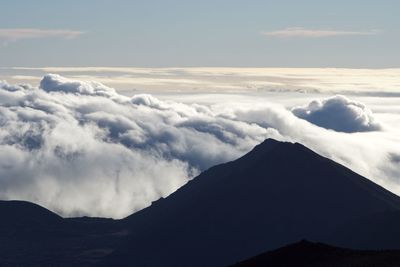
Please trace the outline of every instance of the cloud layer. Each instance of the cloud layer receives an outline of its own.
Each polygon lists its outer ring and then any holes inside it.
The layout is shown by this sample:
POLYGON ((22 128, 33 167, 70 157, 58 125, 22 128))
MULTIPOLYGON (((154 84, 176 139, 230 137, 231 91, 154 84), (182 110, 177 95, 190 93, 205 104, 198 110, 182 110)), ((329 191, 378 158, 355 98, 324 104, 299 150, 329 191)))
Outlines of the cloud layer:
POLYGON ((314 100, 305 106, 292 108, 292 112, 298 117, 304 119, 314 124, 325 128, 347 133, 369 131, 376 131, 381 129, 381 126, 374 118, 371 111, 364 104, 354 101, 352 101, 345 96, 337 95, 338 96, 331 97, 322 101, 318 100, 314 100))
MULTIPOLYGON (((394 191, 399 190, 396 178, 400 173, 397 159, 400 154, 399 138, 384 131, 347 134, 324 129, 297 117, 289 110, 281 106, 266 103, 261 106, 247 105, 221 105, 187 104, 171 101, 163 101, 150 95, 141 94, 128 97, 118 94, 115 90, 97 82, 72 80, 52 74, 44 76, 38 88, 27 85, 12 85, 0 81, 0 199, 24 199, 39 203, 65 216, 91 215, 120 218, 146 206, 159 197, 168 195, 203 170, 213 165, 237 158, 268 137, 281 140, 298 141, 327 156, 346 165, 394 191)), ((351 104, 351 100, 342 99, 346 104, 343 108, 348 116, 355 114, 346 111, 349 105, 360 108, 359 104, 351 104)), ((330 106, 325 103, 333 100, 328 99, 321 102, 320 109, 325 110, 330 106)), ((324 117, 326 121, 341 123, 341 118, 324 117)), ((362 125, 352 117, 357 128, 362 125)), ((328 115, 322 112, 320 118, 328 115)))
POLYGON ((395 89, 400 87, 400 69, 354 69, 332 68, 215 68, 211 67, 203 68, 140 68, 118 67, 55 67, 33 68, 2 68, 0 79, 6 79, 13 83, 38 83, 46 73, 59 73, 72 79, 96 81, 118 89, 118 91, 130 96, 139 92, 156 93, 176 92, 185 93, 189 92, 202 93, 267 93, 282 92, 321 93, 355 95, 396 96, 400 96, 399 91, 395 89))

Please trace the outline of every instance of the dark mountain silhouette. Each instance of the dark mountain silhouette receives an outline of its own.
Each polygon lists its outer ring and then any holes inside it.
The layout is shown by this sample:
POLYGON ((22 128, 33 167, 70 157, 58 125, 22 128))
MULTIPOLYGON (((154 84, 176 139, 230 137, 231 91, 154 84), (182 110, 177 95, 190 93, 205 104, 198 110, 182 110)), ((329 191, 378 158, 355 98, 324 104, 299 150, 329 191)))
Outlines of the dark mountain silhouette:
POLYGON ((302 145, 268 139, 241 158, 209 169, 166 198, 156 201, 149 207, 122 220, 86 218, 63 219, 37 206, 23 201, 21 207, 12 202, 0 202, 1 217, 11 216, 2 222, 0 234, 0 265, 61 266, 84 266, 96 264, 107 266, 227 266, 263 252, 304 239, 351 247, 386 248, 400 248, 399 232, 390 218, 400 221, 400 198, 365 178, 338 164, 315 153, 302 145), (376 232, 366 239, 365 233, 376 232), (18 224, 13 223, 12 215, 18 220, 18 224), (372 225, 365 220, 377 220, 372 225))
POLYGON ((400 261, 400 251, 365 251, 353 250, 335 247, 320 243, 315 243, 303 240, 297 243, 293 244, 268 252, 259 255, 231 266, 234 267, 265 267, 269 266, 280 267, 294 266, 299 267, 344 267, 348 266, 355 267, 374 267, 378 266, 383 267, 394 267, 399 265, 400 261))
MULTIPOLYGON (((365 178, 338 164, 315 153, 302 145, 277 141, 269 139, 238 160, 211 168, 194 179, 167 198, 155 202, 152 206, 126 218, 125 222, 132 230, 129 240, 109 257, 107 262, 119 265, 152 266, 225 266, 261 252, 303 239, 333 242, 332 233, 349 221, 379 213, 400 210, 400 198, 365 178)), ((398 240, 393 246, 400 247, 400 240, 398 240)), ((342 242, 352 241, 350 236, 342 242)))

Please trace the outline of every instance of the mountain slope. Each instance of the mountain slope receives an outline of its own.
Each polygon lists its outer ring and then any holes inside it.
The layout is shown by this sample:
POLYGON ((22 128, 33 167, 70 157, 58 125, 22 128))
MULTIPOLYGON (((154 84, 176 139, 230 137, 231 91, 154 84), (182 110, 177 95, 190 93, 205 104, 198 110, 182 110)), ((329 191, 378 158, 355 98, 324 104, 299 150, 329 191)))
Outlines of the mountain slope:
POLYGON ((304 238, 321 241, 333 241, 329 235, 338 227, 358 218, 378 213, 400 210, 400 198, 365 178, 334 162, 321 156, 299 144, 285 143, 269 139, 238 160, 211 168, 194 179, 167 198, 159 200, 149 207, 125 219, 124 223, 131 229, 132 233, 124 245, 107 259, 106 264, 145 266, 225 266, 254 255, 304 238))
POLYGON ((329 238, 332 244, 353 248, 364 249, 385 249, 400 248, 399 244, 400 242, 400 211, 393 211, 391 212, 383 212, 357 218, 346 223, 336 228, 331 234, 329 238))

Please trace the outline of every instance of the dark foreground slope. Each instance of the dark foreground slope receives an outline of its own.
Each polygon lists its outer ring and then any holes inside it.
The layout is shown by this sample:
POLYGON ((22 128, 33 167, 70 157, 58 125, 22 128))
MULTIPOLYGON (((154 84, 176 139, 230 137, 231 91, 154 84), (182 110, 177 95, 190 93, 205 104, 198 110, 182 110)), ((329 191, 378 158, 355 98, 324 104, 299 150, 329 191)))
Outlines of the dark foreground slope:
POLYGON ((86 266, 91 265, 120 266, 227 266, 263 252, 304 239, 340 245, 344 247, 391 248, 400 248, 400 234, 397 227, 400 223, 400 198, 348 169, 313 152, 300 144, 284 143, 269 139, 238 160, 211 168, 194 179, 167 198, 156 201, 149 207, 122 220, 80 218, 64 219, 34 204, 25 202, 0 202, 0 266, 86 266))
MULTIPOLYGON (((259 253, 302 239, 316 240, 331 243, 337 242, 339 236, 332 234, 338 229, 345 234, 343 227, 349 222, 378 213, 395 212, 400 209, 400 199, 388 191, 346 168, 313 152, 300 144, 284 143, 269 139, 238 160, 211 168, 165 199, 161 199, 149 207, 125 219, 125 223, 132 229, 132 233, 126 243, 107 258, 105 264, 145 266, 225 266, 259 253)), ((350 234, 340 239, 341 243, 358 246, 350 234)), ((400 247, 399 239, 390 246, 400 247)), ((376 245, 370 242, 369 247, 376 245)))
POLYGON ((400 260, 400 251, 375 251, 353 250, 335 247, 319 243, 313 243, 306 240, 271 251, 267 252, 233 265, 232 267, 267 267, 271 266, 276 267, 292 266, 301 267, 372 267, 394 267, 399 266, 400 260))

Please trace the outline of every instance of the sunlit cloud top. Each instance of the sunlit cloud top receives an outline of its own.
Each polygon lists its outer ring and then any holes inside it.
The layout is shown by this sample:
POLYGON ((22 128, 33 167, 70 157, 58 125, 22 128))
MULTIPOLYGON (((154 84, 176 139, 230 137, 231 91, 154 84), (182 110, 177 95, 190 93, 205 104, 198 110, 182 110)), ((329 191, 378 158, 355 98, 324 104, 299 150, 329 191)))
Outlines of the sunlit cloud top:
POLYGON ((164 92, 199 93, 205 92, 226 93, 294 92, 301 93, 338 93, 383 96, 400 96, 400 69, 352 69, 330 68, 141 68, 113 67, 54 67, 32 68, 20 67, 18 68, 3 68, 0 79, 15 83, 28 83, 37 84, 43 75, 47 73, 58 73, 70 78, 96 81, 114 87, 122 93, 129 95, 140 92, 164 92))

